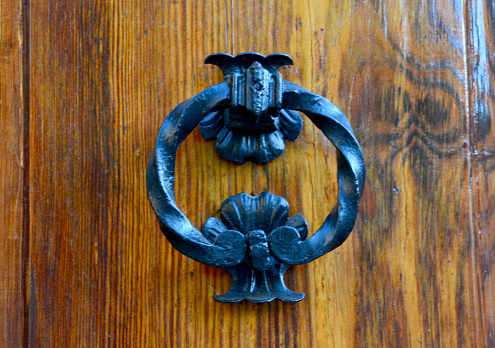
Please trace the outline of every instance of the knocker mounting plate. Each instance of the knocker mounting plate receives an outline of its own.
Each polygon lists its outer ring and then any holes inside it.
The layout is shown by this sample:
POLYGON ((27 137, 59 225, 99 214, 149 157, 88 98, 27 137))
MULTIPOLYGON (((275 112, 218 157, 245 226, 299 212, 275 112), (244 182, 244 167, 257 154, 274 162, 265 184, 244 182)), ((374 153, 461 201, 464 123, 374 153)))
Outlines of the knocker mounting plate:
POLYGON ((234 57, 228 54, 220 53, 211 55, 206 58, 205 63, 217 65, 221 68, 230 86, 230 104, 228 108, 210 113, 200 122, 199 129, 205 140, 217 139, 216 150, 220 157, 239 163, 243 163, 249 160, 260 163, 267 162, 280 156, 285 148, 284 139, 295 141, 302 130, 302 120, 297 112, 282 108, 283 96, 283 82, 282 75, 275 71, 281 66, 293 64, 292 58, 284 54, 273 54, 266 57, 256 53, 244 53, 234 57))
POLYGON ((304 294, 292 292, 284 284, 283 275, 289 266, 310 262, 338 247, 345 241, 353 228, 365 179, 365 172, 363 154, 345 115, 327 99, 309 92, 301 86, 283 80, 278 68, 292 63, 292 58, 285 54, 261 55, 257 53, 243 53, 234 57, 228 54, 216 54, 208 56, 205 62, 219 66, 225 75, 225 81, 209 88, 177 106, 162 123, 148 167, 147 182, 149 200, 158 218, 162 232, 177 250, 202 263, 227 269, 232 278, 232 287, 226 294, 213 297, 219 302, 269 302, 275 299, 287 302, 296 302, 304 299, 304 294), (201 231, 197 230, 177 207, 175 200, 175 159, 177 148, 198 124, 205 140, 217 139, 216 148, 220 156, 234 162, 242 163, 248 160, 262 163, 277 158, 284 150, 284 140, 295 140, 301 131, 302 119, 296 111, 304 112, 308 117, 336 147, 337 155, 339 192, 337 202, 321 227, 309 239, 307 223, 300 213, 289 218, 289 207, 286 199, 267 192, 254 196, 243 193, 228 198, 221 205, 221 219, 209 218, 201 231))

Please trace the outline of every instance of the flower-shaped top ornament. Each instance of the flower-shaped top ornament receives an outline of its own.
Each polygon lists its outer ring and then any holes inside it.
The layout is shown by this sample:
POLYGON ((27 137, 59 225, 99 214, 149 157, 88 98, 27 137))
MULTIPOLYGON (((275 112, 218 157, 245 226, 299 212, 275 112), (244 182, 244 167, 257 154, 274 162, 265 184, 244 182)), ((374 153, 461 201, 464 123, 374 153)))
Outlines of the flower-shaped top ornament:
POLYGON ((203 231, 205 238, 214 243, 218 236, 228 231, 237 231, 245 236, 247 247, 246 255, 243 261, 234 267, 227 269, 232 278, 232 287, 226 294, 214 296, 217 301, 230 303, 245 300, 258 303, 267 302, 277 299, 287 302, 296 302, 304 299, 304 294, 290 291, 284 284, 283 275, 289 266, 276 259, 270 252, 268 241, 268 237, 273 231, 292 233, 299 236, 301 241, 307 239, 308 229, 307 222, 300 213, 288 218, 289 203, 283 198, 268 192, 264 192, 256 196, 252 196, 245 193, 238 194, 229 198, 223 202, 220 210, 221 220, 211 217, 206 221, 203 231))
POLYGON ((294 141, 299 135, 302 129, 302 120, 297 112, 286 109, 281 109, 283 90, 283 84, 282 75, 275 71, 282 66, 293 64, 292 58, 285 54, 273 54, 266 56, 256 53, 244 53, 234 56, 223 53, 217 53, 207 57, 205 63, 220 66, 231 89, 230 107, 226 109, 209 113, 199 124, 199 129, 205 140, 217 139, 216 148, 217 152, 221 157, 239 163, 243 163, 249 160, 260 163, 267 162, 280 156, 285 148, 284 139, 294 141))

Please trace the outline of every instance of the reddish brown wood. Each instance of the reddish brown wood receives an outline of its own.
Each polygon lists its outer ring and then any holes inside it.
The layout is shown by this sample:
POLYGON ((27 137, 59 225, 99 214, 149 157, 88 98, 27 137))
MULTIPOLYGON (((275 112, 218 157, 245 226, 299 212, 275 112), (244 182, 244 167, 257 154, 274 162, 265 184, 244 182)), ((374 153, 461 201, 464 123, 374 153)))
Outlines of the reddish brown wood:
POLYGON ((2 228, 0 236, 0 345, 4 347, 19 347, 24 345, 25 341, 24 328, 27 323, 26 312, 26 259, 28 255, 26 246, 27 238, 24 227, 27 215, 26 206, 27 202, 25 189, 26 185, 25 171, 27 163, 24 138, 25 126, 25 103, 27 90, 24 77, 23 55, 26 49, 26 45, 23 27, 24 23, 22 1, 13 0, 0 2, 0 165, 1 170, 0 181, 0 219, 2 228))
MULTIPOLYGON (((494 282, 495 240, 490 227, 494 224, 495 144, 492 127, 494 110, 495 9, 490 0, 465 2, 378 1, 220 1, 208 2, 87 0, 71 2, 52 0, 23 1, 0 2, 0 110, 4 142, 0 143, 0 161, 5 173, 0 180, 1 216, 7 225, 0 237, 0 254, 5 261, 0 272, 2 335, 4 346, 211 346, 390 346, 495 346, 494 282), (163 118, 180 102, 223 79, 219 69, 201 64, 208 54, 224 51, 236 54, 244 51, 283 52, 292 55, 296 65, 280 69, 284 77, 332 100, 348 115, 365 152, 368 178, 355 231, 342 247, 310 264, 289 270, 288 286, 308 295, 301 304, 216 304, 211 296, 230 288, 226 272, 198 264, 175 251, 163 237, 146 198, 145 177, 147 161, 163 118)), ((201 227, 227 197, 240 192, 257 193, 266 190, 288 198, 292 213, 304 213, 312 231, 319 227, 333 205, 337 194, 334 148, 306 118, 303 133, 295 143, 288 143, 283 157, 264 165, 236 165, 218 158, 212 142, 204 142, 196 129, 180 148, 177 161, 177 202, 195 226, 201 227)))

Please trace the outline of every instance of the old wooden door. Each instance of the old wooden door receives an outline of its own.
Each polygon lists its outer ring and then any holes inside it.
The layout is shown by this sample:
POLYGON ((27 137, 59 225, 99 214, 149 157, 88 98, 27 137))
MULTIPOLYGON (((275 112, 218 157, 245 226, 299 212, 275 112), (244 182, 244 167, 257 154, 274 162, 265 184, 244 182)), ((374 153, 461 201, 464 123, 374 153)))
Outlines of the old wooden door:
MULTIPOLYGON (((281 346, 318 347, 495 346, 495 231, 495 140, 493 126, 495 106, 495 6, 492 0, 248 1, 88 0, 0 0, 0 164, 0 221, 0 339, 3 347, 160 347, 281 346), (284 52, 293 56, 296 65, 280 69, 284 77, 330 99, 348 115, 364 151, 367 167, 366 186, 354 232, 342 247, 310 264, 291 269, 287 277, 290 288, 307 294, 302 303, 236 304, 215 303, 211 296, 229 289, 229 276, 222 270, 205 266, 180 255, 163 237, 146 197, 145 169, 160 124, 175 105, 223 79, 219 68, 202 64, 208 53, 284 52)), ((177 166, 177 202, 197 228, 216 212, 224 199, 239 192, 258 193, 266 190, 289 199, 292 214, 303 213, 314 232, 334 204, 337 192, 335 150, 306 117, 303 132, 295 143, 288 143, 283 157, 263 165, 235 165, 216 156, 213 142, 204 142, 196 129, 180 148, 177 166)))

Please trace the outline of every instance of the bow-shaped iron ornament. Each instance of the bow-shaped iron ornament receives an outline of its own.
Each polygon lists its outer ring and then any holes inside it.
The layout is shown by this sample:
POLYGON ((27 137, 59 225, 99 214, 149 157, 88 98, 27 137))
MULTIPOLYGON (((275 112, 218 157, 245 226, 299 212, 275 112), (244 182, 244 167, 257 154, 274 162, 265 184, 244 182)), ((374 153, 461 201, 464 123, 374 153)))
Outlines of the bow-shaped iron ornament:
POLYGON ((346 117, 339 109, 324 97, 311 93, 299 85, 283 80, 277 69, 284 65, 293 64, 292 58, 284 54, 273 54, 266 57, 257 53, 243 53, 236 56, 220 53, 208 56, 204 62, 220 66, 225 76, 225 82, 213 86, 177 106, 165 119, 159 131, 155 148, 150 158, 147 174, 147 185, 149 200, 159 220, 161 230, 176 249, 199 262, 227 269, 232 278, 232 287, 226 294, 214 296, 217 301, 230 303, 244 300, 259 303, 276 299, 287 302, 296 302, 304 299, 304 294, 291 292, 284 284, 283 275, 289 266, 310 262, 338 247, 346 240, 353 228, 365 179, 364 159, 360 146, 346 117), (296 111, 303 112, 337 148, 339 192, 337 202, 321 227, 309 239, 307 223, 300 213, 289 218, 289 205, 285 199, 267 192, 254 196, 243 193, 231 197, 224 201, 220 209, 221 219, 208 218, 201 233, 176 206, 174 186, 176 150, 197 125, 205 140, 216 139, 216 151, 221 157, 240 163, 251 161, 263 163, 279 157, 285 148, 284 139, 294 141, 302 130, 302 119, 296 111))

